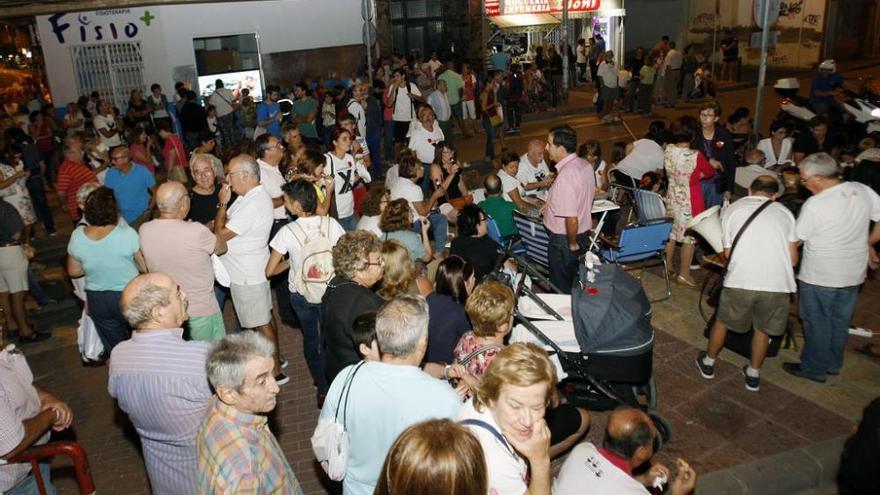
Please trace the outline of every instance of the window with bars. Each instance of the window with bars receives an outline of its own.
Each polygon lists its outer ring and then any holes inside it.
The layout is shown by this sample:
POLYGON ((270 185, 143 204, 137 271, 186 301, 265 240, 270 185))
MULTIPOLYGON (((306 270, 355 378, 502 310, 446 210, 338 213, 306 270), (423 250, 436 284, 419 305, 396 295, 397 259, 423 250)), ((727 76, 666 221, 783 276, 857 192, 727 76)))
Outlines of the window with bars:
POLYGON ((139 42, 125 42, 94 45, 77 46, 70 49, 77 83, 77 90, 80 95, 89 95, 92 91, 97 91, 101 98, 110 100, 121 111, 125 113, 132 89, 139 89, 144 90, 143 61, 139 42))
POLYGON ((441 49, 444 37, 443 18, 443 0, 391 0, 392 40, 395 49, 403 53, 418 52, 427 56, 433 50, 441 49))

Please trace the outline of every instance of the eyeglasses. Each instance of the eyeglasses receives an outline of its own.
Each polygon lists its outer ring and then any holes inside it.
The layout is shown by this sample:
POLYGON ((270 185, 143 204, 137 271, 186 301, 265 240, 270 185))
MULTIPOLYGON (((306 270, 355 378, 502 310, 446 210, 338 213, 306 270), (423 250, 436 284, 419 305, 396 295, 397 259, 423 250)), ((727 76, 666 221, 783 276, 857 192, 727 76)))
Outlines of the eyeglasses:
POLYGON ((129 157, 129 155, 120 155, 112 157, 113 160, 128 159, 129 157))
POLYGON ((193 175, 198 177, 199 176, 206 176, 211 175, 213 174, 213 170, 209 169, 204 169, 206 170, 193 171, 193 175))
POLYGON ((381 259, 377 262, 372 262, 368 261, 364 262, 365 267, 374 266, 384 266, 384 261, 385 260, 381 259))
POLYGON ((802 184, 806 184, 809 180, 814 178, 818 176, 813 175, 805 178, 800 178, 800 183, 802 184))

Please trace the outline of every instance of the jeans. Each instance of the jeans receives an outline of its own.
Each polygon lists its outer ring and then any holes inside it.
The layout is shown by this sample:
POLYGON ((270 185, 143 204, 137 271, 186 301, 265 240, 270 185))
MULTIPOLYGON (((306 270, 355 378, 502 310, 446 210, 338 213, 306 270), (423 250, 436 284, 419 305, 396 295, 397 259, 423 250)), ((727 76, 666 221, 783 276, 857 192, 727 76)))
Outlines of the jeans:
POLYGON ((842 368, 850 321, 854 311, 858 293, 858 286, 832 288, 809 284, 801 281, 800 286, 799 310, 805 332, 805 341, 801 356, 801 371, 807 376, 818 379, 824 379, 827 373, 838 373, 842 368))
POLYGON ((50 300, 43 290, 40 284, 39 279, 34 272, 30 264, 27 271, 28 275, 28 291, 38 304, 40 307, 49 304, 50 300))
MULTIPOLYGON (((231 300, 230 289, 215 283, 214 288, 214 293, 221 313, 223 313, 226 300, 231 300)), ((236 333, 240 332, 242 329, 239 322, 237 316, 233 318, 233 332, 236 333)), ((234 313, 234 306, 233 311, 234 313)))
POLYGON ((700 186, 703 194, 704 204, 707 209, 713 206, 721 205, 723 201, 723 195, 718 192, 716 180, 717 180, 717 176, 710 179, 701 181, 700 186))
POLYGON ((310 373, 316 385, 318 394, 326 395, 329 388, 325 371, 323 348, 319 319, 320 313, 320 304, 309 303, 303 296, 297 293, 290 293, 290 305, 299 320, 303 338, 303 352, 310 373))
MULTIPOLYGON (((448 226, 448 218, 437 210, 435 210, 426 215, 431 224, 429 230, 433 234, 434 240, 434 246, 435 254, 441 253, 445 248, 448 226)), ((411 230, 417 233, 421 234, 421 222, 416 219, 411 230)))
POLYGON ((45 191, 44 178, 39 175, 35 175, 28 178, 26 182, 26 186, 30 196, 38 217, 43 224, 47 232, 51 233, 55 232, 55 227, 52 212, 49 206, 45 191))
POLYGON ((430 177, 431 163, 426 163, 422 162, 423 177, 419 185, 423 192, 424 198, 430 198, 433 193, 433 188, 430 177))
POLYGON ((372 128, 368 127, 366 139, 370 152, 370 156, 372 171, 372 178, 375 180, 382 176, 383 172, 383 168, 381 158, 381 151, 380 147, 381 143, 381 128, 372 128))
POLYGON ((394 124, 393 120, 384 121, 383 129, 384 135, 383 134, 384 161, 390 163, 394 161, 393 152, 394 124))
POLYGON ((633 112, 636 110, 637 102, 637 98, 639 87, 639 80, 634 79, 629 82, 628 88, 625 94, 623 104, 626 111, 633 112))
POLYGON ((575 279, 578 274, 578 270, 579 256, 585 252, 589 244, 589 237, 587 231, 577 235, 577 241, 580 247, 576 252, 571 251, 568 246, 568 239, 566 234, 550 234, 548 246, 548 254, 550 278, 551 283, 557 288, 565 293, 570 293, 575 279))
POLYGON ((121 296, 121 291, 96 291, 86 290, 88 313, 95 324, 98 335, 104 346, 104 356, 109 357, 112 350, 117 344, 130 338, 131 330, 121 312, 119 308, 119 303, 121 296))
POLYGON ((491 122, 489 116, 485 115, 483 117, 483 126, 486 133, 486 145, 485 147, 486 157, 491 160, 494 160, 495 156, 495 148, 494 144, 495 138, 495 129, 491 122))
POLYGON ((350 232, 356 230, 357 220, 355 216, 356 215, 352 215, 347 217, 336 219, 340 225, 346 232, 350 232))
POLYGON ((522 118, 522 105, 520 100, 508 100, 508 104, 507 108, 508 112, 508 122, 510 128, 518 130, 520 126, 522 118))
MULTIPOLYGON (((6 495, 39 495, 39 491, 36 480, 32 472, 10 489, 5 492, 6 495)), ((51 482, 50 471, 50 464, 47 462, 39 464, 40 476, 44 483, 45 490, 47 495, 57 495, 57 491, 51 482)))

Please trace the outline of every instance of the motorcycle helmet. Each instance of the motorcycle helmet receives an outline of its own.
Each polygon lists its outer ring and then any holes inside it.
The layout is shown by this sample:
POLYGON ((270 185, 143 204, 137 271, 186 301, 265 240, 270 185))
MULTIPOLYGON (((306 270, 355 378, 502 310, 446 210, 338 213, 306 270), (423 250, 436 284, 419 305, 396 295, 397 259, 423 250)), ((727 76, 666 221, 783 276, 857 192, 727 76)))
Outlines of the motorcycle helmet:
POLYGON ((832 73, 836 71, 836 62, 832 59, 826 59, 819 64, 818 69, 819 70, 827 70, 832 72, 832 73))

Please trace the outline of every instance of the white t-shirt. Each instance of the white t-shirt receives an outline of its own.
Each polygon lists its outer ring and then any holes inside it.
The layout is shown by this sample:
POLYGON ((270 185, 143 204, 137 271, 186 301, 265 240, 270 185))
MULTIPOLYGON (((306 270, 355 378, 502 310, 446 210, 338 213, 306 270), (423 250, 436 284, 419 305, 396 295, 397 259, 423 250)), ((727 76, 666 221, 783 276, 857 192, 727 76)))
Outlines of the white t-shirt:
MULTIPOLYGON (((296 275, 301 271, 303 262, 302 255, 302 247, 296 236, 301 234, 298 230, 295 236, 293 230, 298 228, 291 225, 295 223, 305 231, 304 239, 310 239, 320 234, 322 216, 315 215, 310 217, 302 217, 280 229, 268 245, 274 250, 282 255, 289 254, 290 267, 288 277, 289 289, 291 293, 295 293, 294 282, 296 275)), ((345 232, 337 220, 328 217, 328 234, 331 245, 335 245, 339 239, 345 232)))
POLYGON ((427 98, 427 103, 430 105, 434 112, 437 120, 443 122, 448 121, 451 117, 451 106, 450 106, 447 94, 438 90, 431 93, 427 98))
POLYGON ((228 251, 220 258, 228 272, 232 283, 240 285, 255 285, 266 281, 265 268, 269 258, 268 244, 273 218, 271 198, 263 186, 259 185, 250 190, 243 196, 239 196, 227 211, 228 220, 225 227, 238 234, 227 242, 228 251))
POLYGON ((412 101, 410 97, 410 92, 414 95, 421 96, 421 92, 415 84, 408 83, 401 87, 397 88, 397 95, 393 106, 392 120, 400 122, 409 122, 415 118, 415 112, 412 101))
MULTIPOLYGON (((524 154, 520 157, 518 170, 516 178, 523 184, 528 184, 541 181, 549 175, 550 171, 544 159, 541 159, 537 166, 533 166, 529 159, 527 154, 524 154)), ((524 191, 525 195, 530 196, 546 196, 546 189, 533 189, 528 191, 524 191)))
POLYGON ((587 64, 586 52, 586 48, 582 45, 578 45, 576 49, 576 64, 587 64))
POLYGON ((356 230, 363 230, 371 232, 380 237, 383 233, 379 226, 381 217, 381 215, 372 216, 368 216, 364 215, 359 220, 356 226, 356 230))
POLYGON ((72 127, 67 127, 67 134, 71 135, 77 132, 83 132, 85 129, 85 120, 84 116, 80 110, 75 113, 69 113, 65 115, 64 120, 65 123, 72 123, 77 120, 80 120, 81 122, 78 126, 72 127))
POLYGON ((354 215, 354 208, 353 189, 357 175, 355 161, 351 154, 346 154, 342 160, 331 153, 326 153, 325 174, 332 174, 334 178, 334 191, 337 214, 340 219, 354 215))
MULTIPOLYGON (((260 169, 260 182, 263 186, 271 198, 277 198, 282 196, 283 192, 281 188, 286 182, 282 174, 277 166, 273 166, 262 160, 257 159, 260 169)), ((287 218, 284 205, 274 208, 273 213, 274 219, 279 220, 287 218)))
POLYGON ((118 133, 108 138, 104 136, 100 132, 102 129, 109 130, 117 129, 117 125, 115 119, 111 116, 109 117, 101 114, 95 116, 93 122, 101 143, 110 148, 122 145, 120 134, 118 133))
POLYGON ((389 199, 394 200, 403 198, 408 201, 413 212, 414 218, 416 218, 420 216, 413 204, 424 201, 424 194, 420 186, 419 186, 409 179, 403 178, 398 178, 390 192, 389 199))
POLYGON ((358 101, 352 98, 347 104, 347 110, 356 120, 357 128, 359 137, 366 137, 366 116, 364 108, 358 101))
POLYGON ((664 151, 655 141, 648 139, 640 139, 634 142, 632 151, 622 160, 615 167, 615 169, 639 182, 645 173, 664 168, 664 151))
POLYGON ((596 189, 605 190, 606 188, 604 172, 607 167, 606 161, 600 159, 598 166, 594 169, 595 177, 596 189))
MULTIPOLYGON (((478 440, 482 447, 488 469, 489 489, 495 491, 499 495, 522 495, 529 489, 525 481, 528 469, 526 461, 520 456, 506 440, 503 442, 495 435, 484 427, 472 425, 465 425, 478 440)), ((485 422, 500 433, 501 430, 487 408, 482 412, 477 412, 473 405, 473 401, 469 400, 462 406, 459 416, 459 420, 475 419, 485 422)))
POLYGON ((386 171, 386 175, 384 184, 386 189, 390 191, 394 186, 399 179, 399 164, 394 164, 386 171))
POLYGON ((552 491, 554 495, 646 495, 650 493, 645 487, 625 472, 613 464, 591 443, 587 442, 576 445, 564 462, 554 483, 552 491))
POLYGON ((443 63, 438 60, 431 59, 425 63, 430 66, 431 72, 431 76, 433 77, 435 73, 436 75, 437 70, 443 66, 443 63))
POLYGON ((524 191, 520 182, 517 178, 512 176, 502 169, 497 171, 497 175, 501 181, 503 195, 502 195, 505 200, 511 202, 513 201, 509 193, 514 190, 517 190, 522 198, 524 194, 524 191))
POLYGON ((412 126, 408 148, 414 151, 419 161, 423 163, 433 163, 435 156, 435 147, 437 143, 446 139, 440 127, 438 122, 434 122, 433 130, 429 131, 420 124, 412 126))
POLYGON ((869 220, 880 221, 880 196, 869 187, 858 182, 843 182, 811 197, 804 203, 797 221, 797 237, 804 241, 803 259, 799 277, 801 281, 814 285, 837 288, 859 285, 865 280, 868 257, 869 220))
POLYGON ((618 81, 619 73, 617 68, 612 64, 603 61, 598 67, 597 75, 601 78, 603 86, 610 88, 618 88, 618 81))
MULTIPOLYGON (((725 287, 767 292, 786 293, 797 292, 790 252, 791 243, 797 242, 794 216, 786 207, 779 203, 773 203, 760 213, 742 234, 729 265, 727 274, 724 280, 725 287)), ((730 248, 734 239, 746 221, 768 198, 761 196, 748 196, 732 203, 722 216, 722 243, 725 248, 730 248)))

